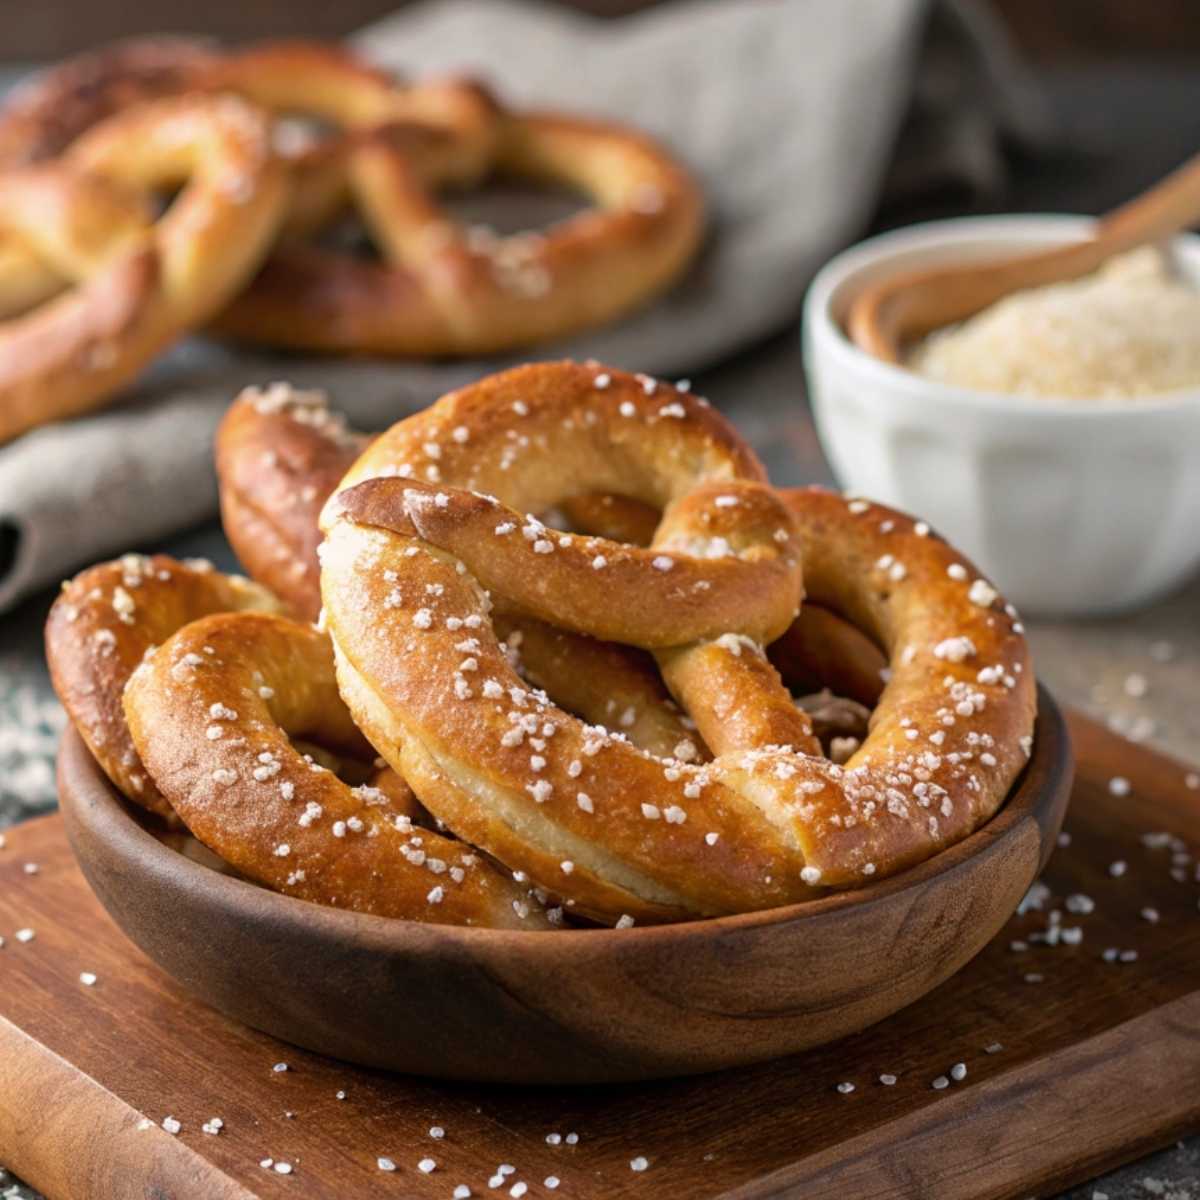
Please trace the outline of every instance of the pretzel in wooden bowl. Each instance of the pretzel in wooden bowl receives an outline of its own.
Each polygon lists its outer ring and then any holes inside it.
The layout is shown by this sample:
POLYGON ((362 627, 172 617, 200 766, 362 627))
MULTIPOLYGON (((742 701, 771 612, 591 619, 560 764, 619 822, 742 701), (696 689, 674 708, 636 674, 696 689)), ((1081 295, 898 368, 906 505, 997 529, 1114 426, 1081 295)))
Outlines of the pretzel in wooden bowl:
POLYGON ((401 776, 373 764, 374 752, 358 731, 337 691, 327 636, 279 615, 276 599, 250 581, 217 572, 207 563, 129 555, 87 570, 68 583, 52 609, 45 635, 55 689, 98 763, 125 797, 170 822, 177 817, 206 848, 244 877, 289 895, 358 911, 444 923, 544 929, 549 923, 537 898, 489 865, 469 847, 438 834, 401 776))
POLYGON ((506 372, 450 395, 373 442, 327 507, 322 589, 342 693, 371 742, 450 829, 597 920, 668 920, 770 907, 885 877, 968 835, 999 808, 1030 751, 1035 688, 1019 623, 974 568, 924 526, 890 510, 816 490, 788 493, 783 504, 762 483, 762 467, 729 426, 700 400, 654 381, 595 366, 548 364, 506 372), (618 639, 653 651, 669 687, 715 756, 709 763, 655 756, 610 730, 578 720, 519 679, 492 627, 492 608, 533 615, 575 633, 618 639), (892 671, 861 747, 841 766, 821 756, 807 716, 795 706, 761 649, 787 629, 800 602, 802 561, 809 592, 883 646, 892 671), (530 516, 580 492, 615 492, 665 510, 649 549, 550 530, 530 516))
POLYGON ((284 216, 287 186, 282 166, 270 151, 267 118, 238 98, 221 96, 172 98, 125 111, 92 128, 63 159, 0 174, 0 255, 10 271, 0 283, 0 410, 0 444, 34 426, 94 408, 137 374, 159 350, 210 316, 245 282, 265 253, 284 216), (182 189, 161 219, 155 220, 147 194, 180 185, 182 189), (45 266, 26 269, 30 259, 45 266))
POLYGON ((331 411, 324 393, 295 389, 282 382, 264 388, 246 387, 223 416, 214 441, 222 521, 225 532, 246 572, 283 600, 294 615, 316 621, 320 607, 317 550, 321 537, 318 520, 321 507, 368 443, 369 437, 349 429, 341 415, 331 411))
MULTIPOLYGON (((329 409, 325 395, 277 383, 264 389, 249 387, 232 403, 217 432, 216 451, 222 518, 227 537, 251 576, 285 601, 293 614, 316 621, 320 608, 318 546, 320 509, 371 439, 348 429, 343 418, 329 409)), ((551 690, 560 702, 599 721, 615 723, 634 743, 656 753, 670 754, 693 739, 694 733, 668 695, 651 659, 639 650, 568 633, 525 615, 496 618, 510 652, 528 683, 551 690)))
POLYGON ((371 783, 353 787, 293 743, 300 739, 352 758, 369 759, 370 750, 338 694, 328 638, 310 626, 271 614, 227 613, 199 619, 181 628, 133 673, 124 695, 125 714, 139 755, 193 835, 245 876, 286 895, 356 911, 437 923, 544 929, 550 924, 535 899, 471 848, 414 823, 415 807, 371 783))

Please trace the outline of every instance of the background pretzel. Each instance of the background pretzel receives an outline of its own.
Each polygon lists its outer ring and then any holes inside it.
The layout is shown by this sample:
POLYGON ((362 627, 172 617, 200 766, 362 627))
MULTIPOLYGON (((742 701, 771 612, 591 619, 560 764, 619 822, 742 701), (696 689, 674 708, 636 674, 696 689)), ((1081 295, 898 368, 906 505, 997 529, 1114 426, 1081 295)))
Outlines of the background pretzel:
POLYGON ((228 96, 166 99, 121 113, 92 128, 62 161, 0 175, 0 258, 14 274, 0 281, 0 312, 9 318, 0 328, 0 443, 47 420, 73 415, 96 406, 136 375, 160 349, 214 313, 245 281, 265 253, 285 213, 286 183, 281 166, 270 151, 266 118, 243 102, 228 96), (144 194, 183 185, 164 217, 155 222, 144 194), (23 304, 43 302, 25 315, 14 315, 23 304), (64 283, 79 286, 55 296, 64 283))
POLYGON ((32 164, 59 155, 84 132, 107 117, 145 101, 173 95, 188 89, 199 71, 215 62, 215 46, 200 38, 159 36, 125 39, 73 57, 22 82, 7 95, 0 113, 0 167, 9 168, 32 164))
MULTIPOLYGON (((663 608, 663 628, 650 636, 667 681, 717 757, 702 765, 653 758, 604 730, 588 727, 523 685, 490 632, 480 576, 490 577, 494 595, 536 602, 549 618, 572 627, 581 611, 577 595, 538 588, 547 561, 577 545, 568 535, 544 555, 535 548, 541 536, 515 538, 508 582, 494 578, 495 556, 473 530, 493 521, 492 539, 508 546, 510 515, 477 493, 492 489, 522 508, 547 508, 575 488, 619 491, 661 506, 680 487, 759 470, 748 450, 695 400, 616 372, 558 364, 509 372, 455 394, 375 442, 350 478, 392 473, 341 493, 329 508, 322 588, 344 696, 373 742, 449 827, 601 919, 657 919, 764 907, 802 898, 816 886, 850 886, 896 871, 970 832, 1001 804, 1028 751, 1033 724, 1033 684, 1019 625, 970 566, 923 527, 887 510, 812 490, 788 497, 795 519, 778 540, 782 548, 799 538, 812 591, 871 635, 889 654, 891 673, 865 742, 844 768, 812 753, 811 725, 793 704, 752 636, 759 617, 684 647, 669 645, 677 612, 663 608), (663 426, 677 430, 676 452, 657 460, 647 446, 667 447, 663 426), (613 448, 629 473, 617 481, 613 448), (611 448, 598 464, 593 438, 611 448)), ((754 493, 729 484, 734 504, 695 506, 686 495, 668 511, 652 546, 693 587, 704 555, 735 531, 720 519, 754 493)), ((635 588, 610 588, 607 604, 654 610, 635 588)), ((749 552, 756 552, 758 519, 751 513, 749 552)))
MULTIPOLYGON (((618 125, 551 114, 508 112, 477 84, 448 78, 406 87, 343 50, 305 42, 274 43, 223 56, 196 45, 152 42, 119 46, 53 72, 0 121, 0 154, 8 136, 14 157, 41 155, 127 96, 143 97, 167 90, 236 92, 281 117, 315 118, 337 132, 316 138, 293 124, 279 127, 300 136, 278 141, 293 166, 294 192, 283 243, 260 278, 219 318, 218 329, 239 338, 301 349, 405 355, 481 354, 548 340, 613 319, 662 290, 677 277, 698 246, 703 218, 699 192, 684 171, 652 140, 618 125), (545 231, 502 237, 480 227, 464 229, 436 203, 441 188, 473 186, 492 173, 583 193, 597 206, 545 231), (383 258, 379 263, 320 246, 313 240, 349 207, 358 210, 383 258), (57 95, 66 114, 59 122, 48 113, 57 95)), ((29 263, 8 263, 0 254, 0 295, 29 291, 29 263)))

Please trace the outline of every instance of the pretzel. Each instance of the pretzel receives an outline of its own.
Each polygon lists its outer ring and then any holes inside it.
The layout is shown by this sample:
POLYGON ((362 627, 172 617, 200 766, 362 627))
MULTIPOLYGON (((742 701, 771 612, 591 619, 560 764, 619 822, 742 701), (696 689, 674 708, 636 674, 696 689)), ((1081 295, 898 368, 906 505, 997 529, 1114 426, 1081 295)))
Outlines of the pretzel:
MULTIPOLYGON (((223 524, 228 538, 250 575, 283 599, 294 614, 315 621, 319 612, 318 517, 322 506, 370 439, 347 428, 343 417, 331 411, 323 393, 297 390, 278 382, 264 389, 246 388, 226 413, 216 435, 216 456, 223 524)), ((552 690, 560 702, 594 720, 613 723, 636 744, 657 753, 704 753, 693 733, 666 692, 651 659, 633 649, 573 635, 526 617, 498 622, 508 653, 529 683, 552 690)))
POLYGON ((462 172, 459 158, 409 135, 399 156, 379 141, 364 141, 349 163, 350 193, 384 259, 378 264, 305 244, 281 247, 254 282, 217 320, 215 329, 238 338, 296 349, 404 356, 467 356, 501 352, 550 340, 614 320, 662 291, 679 276, 698 246, 702 223, 699 195, 686 175, 650 140, 617 125, 550 114, 499 115, 493 172, 582 192, 598 205, 543 232, 500 237, 483 228, 464 229, 433 201, 430 192, 462 172))
MULTIPOLYGON (((500 351, 555 338, 616 318, 661 291, 678 276, 697 248, 704 220, 699 192, 686 174, 654 141, 616 124, 546 113, 506 111, 480 85, 455 78, 405 86, 343 50, 307 42, 273 43, 222 56, 198 44, 151 41, 121 44, 53 71, 0 122, 0 156, 11 141, 11 157, 37 156, 57 147, 127 97, 148 97, 169 90, 234 92, 280 116, 300 114, 333 126, 336 135, 282 147, 292 164, 295 187, 282 246, 258 279, 218 320, 217 329, 234 337, 298 349, 403 355, 468 355, 500 351), (482 227, 463 229, 436 203, 437 188, 474 186, 493 173, 583 192, 598 206, 541 233, 501 238, 482 227), (383 257, 379 264, 316 246, 313 240, 349 207, 358 209, 383 257), (63 103, 61 119, 52 112, 55 97, 63 103)), ((29 292, 29 264, 9 264, 0 254, 0 298, 29 292)), ((43 291, 54 280, 42 272, 43 291)))
POLYGON ((170 557, 132 555, 87 569, 65 584, 49 613, 45 633, 46 652, 54 689, 91 753, 118 789, 128 798, 160 816, 170 817, 172 808, 144 769, 132 742, 122 709, 122 695, 127 681, 146 653, 188 622, 210 613, 248 609, 277 610, 278 603, 268 591, 241 577, 222 574, 202 559, 180 562, 170 557))
POLYGON ((4 259, 19 280, 18 295, 0 289, 0 310, 10 318, 0 328, 0 444, 41 423, 94 409, 135 376, 158 351, 217 310, 257 266, 284 215, 286 183, 282 168, 269 151, 265 118, 241 101, 228 96, 167 99, 130 110, 93 127, 61 160, 0 175, 0 239, 4 239, 4 259), (145 197, 147 190, 184 185, 164 217, 154 222, 145 197), (39 284, 37 269, 19 265, 30 257, 49 265, 39 284), (47 300, 24 315, 13 315, 20 302, 47 300), (78 286, 54 296, 64 279, 78 286))
POLYGON ((346 53, 305 42, 264 46, 226 60, 208 74, 204 85, 233 89, 277 112, 312 113, 348 133, 301 156, 297 203, 288 229, 294 235, 316 234, 348 202, 359 211, 382 254, 383 263, 370 263, 302 241, 283 245, 254 283, 218 320, 217 329, 240 338, 298 349, 394 355, 478 355, 548 340, 616 318, 662 290, 677 277, 698 246, 703 220, 700 193, 685 172, 652 140, 613 123, 506 110, 477 84, 451 78, 405 87, 346 53), (543 233, 500 238, 484 228, 463 229, 437 204, 432 194, 441 187, 474 185, 492 173, 580 191, 599 205, 543 233))
POLYGON ((885 877, 968 835, 1001 806, 1031 747, 1036 695, 1020 623, 976 570, 922 524, 893 511, 812 488, 786 493, 784 509, 761 484, 762 467, 726 424, 697 399, 648 379, 594 366, 547 364, 503 373, 451 395, 374 441, 326 509, 322 591, 343 695, 360 726, 431 811, 462 837, 599 920, 664 920, 765 908, 885 877), (650 755, 609 730, 586 725, 517 678, 490 625, 488 591, 496 604, 517 606, 568 630, 619 637, 653 651, 669 687, 715 757, 701 764, 650 755), (800 595, 800 561, 812 600, 847 618, 886 651, 891 671, 862 746, 841 766, 821 756, 806 715, 794 705, 760 648, 788 627, 800 595), (524 517, 580 491, 616 492, 665 510, 648 550, 545 530, 524 517))
POLYGON ((421 827, 429 817, 395 771, 366 768, 374 753, 353 724, 335 688, 329 640, 315 630, 274 615, 275 599, 250 581, 219 573, 206 563, 129 555, 83 572, 64 587, 47 620, 47 652, 56 691, 98 762, 125 796, 165 819, 178 816, 200 842, 243 876, 300 898, 385 915, 459 923, 545 929, 548 921, 537 902, 471 853, 470 849, 421 827), (362 783, 352 787, 332 772, 350 773, 356 763, 362 783), (245 768, 235 787, 226 781, 230 762, 245 768), (339 844, 338 828, 353 842, 339 844), (234 696, 243 714, 227 705, 234 696))
POLYGON ((322 505, 370 440, 349 429, 341 416, 330 411, 324 393, 297 390, 280 382, 264 388, 245 388, 223 417, 214 442, 223 528, 246 572, 281 598, 295 615, 315 621, 320 609, 317 551, 321 536, 317 521, 322 505))
POLYGON ((363 755, 367 747, 338 694, 328 639, 312 627, 267 613, 220 613, 185 624, 137 668, 124 692, 124 709, 133 741, 146 767, 194 836, 247 878, 293 897, 377 915, 440 923, 544 930, 551 924, 534 899, 467 846, 415 825, 410 812, 397 811, 390 797, 372 783, 354 788, 295 747, 293 739, 308 739, 346 756, 363 755))

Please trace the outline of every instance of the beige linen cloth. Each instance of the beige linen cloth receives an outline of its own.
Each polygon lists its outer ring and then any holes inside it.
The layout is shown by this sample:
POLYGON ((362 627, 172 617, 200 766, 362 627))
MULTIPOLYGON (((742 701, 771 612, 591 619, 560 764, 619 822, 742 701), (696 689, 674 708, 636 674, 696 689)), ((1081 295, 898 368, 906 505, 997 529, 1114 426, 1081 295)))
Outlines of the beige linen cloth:
MULTIPOLYGON (((794 321, 807 279, 826 257, 861 233, 886 190, 909 192, 932 179, 988 187, 998 171, 1001 134, 1028 142, 1040 136, 1040 107, 1005 42, 970 0, 684 0, 616 21, 603 21, 544 5, 486 0, 442 0, 405 10, 356 36, 359 49, 406 74, 465 69, 492 81, 512 102, 561 107, 624 119, 663 138, 701 177, 711 205, 712 231, 705 252, 687 278, 667 298, 615 325, 521 357, 588 357, 665 376, 690 375, 794 321)), ((147 545, 216 512, 210 441, 220 415, 240 386, 280 378, 327 389, 358 426, 379 427, 503 363, 366 362, 250 354, 194 338, 155 365, 121 405, 84 418, 35 431, 0 449, 0 609, 91 560, 147 545)))

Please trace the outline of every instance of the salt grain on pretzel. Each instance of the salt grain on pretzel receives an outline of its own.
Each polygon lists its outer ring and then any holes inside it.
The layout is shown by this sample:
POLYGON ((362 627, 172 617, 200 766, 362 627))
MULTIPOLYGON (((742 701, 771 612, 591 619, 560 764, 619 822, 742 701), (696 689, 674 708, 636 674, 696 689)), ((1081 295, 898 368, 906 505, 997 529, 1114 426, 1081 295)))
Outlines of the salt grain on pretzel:
POLYGON ((239 559, 251 576, 284 600, 295 615, 315 621, 320 605, 316 549, 320 539, 317 517, 323 504, 370 439, 347 429, 343 419, 329 410, 323 393, 296 391, 286 384, 276 383, 264 388, 246 388, 226 413, 216 434, 216 459, 223 527, 239 559))
POLYGON ((127 797, 159 815, 169 816, 172 808, 149 777, 134 748, 122 707, 122 696, 127 680, 146 654, 187 623, 210 613, 251 609, 274 611, 279 605, 270 593, 245 579, 220 573, 204 562, 180 562, 169 557, 128 554, 117 560, 92 567, 65 584, 48 617, 45 635, 47 658, 55 690, 88 748, 112 781, 127 797))
POLYGON ((366 746, 337 691, 328 639, 312 627, 270 614, 236 613, 201 618, 180 629, 135 671, 125 691, 125 711, 133 741, 146 767, 193 835, 245 876, 287 895, 357 911, 428 922, 536 929, 550 925, 527 893, 465 845, 413 824, 410 816, 392 811, 387 796, 371 785, 353 788, 296 749, 292 739, 307 739, 346 755, 365 754, 366 746))
POLYGON ((961 557, 902 515, 816 490, 789 493, 778 517, 758 489, 762 468, 724 422, 695 399, 618 372, 555 363, 510 371, 453 394, 378 439, 351 472, 344 491, 328 507, 322 585, 343 695, 375 746, 405 775, 425 804, 459 834, 599 919, 666 919, 768 907, 808 897, 816 886, 854 886, 890 874, 965 836, 996 812, 1024 762, 1032 732, 1035 690, 1019 622, 961 557), (649 755, 609 729, 585 725, 518 679, 489 624, 493 599, 576 631, 589 629, 654 649, 669 685, 716 758, 700 765, 649 755), (798 601, 800 557, 811 596, 870 635, 887 652, 891 673, 862 746, 843 767, 818 755, 809 722, 763 659, 760 645, 783 632, 798 601), (543 512, 578 491, 616 492, 666 510, 648 550, 605 543, 552 532, 507 510, 543 512), (974 651, 953 662, 935 651, 953 637, 967 640, 974 651), (744 602, 732 613, 728 593, 744 602))

